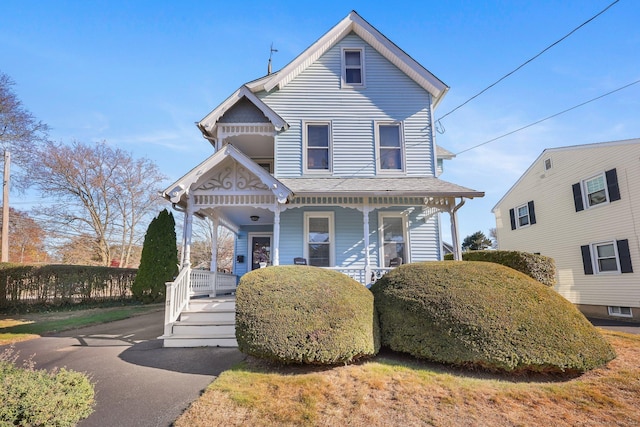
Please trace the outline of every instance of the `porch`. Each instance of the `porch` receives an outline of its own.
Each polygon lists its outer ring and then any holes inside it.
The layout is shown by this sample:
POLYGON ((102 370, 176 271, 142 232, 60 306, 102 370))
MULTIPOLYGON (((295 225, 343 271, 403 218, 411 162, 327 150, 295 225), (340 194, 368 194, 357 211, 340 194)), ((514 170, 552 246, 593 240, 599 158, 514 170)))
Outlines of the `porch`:
MULTIPOLYGON (((192 270, 187 266, 182 269, 174 281, 166 283, 166 305, 165 310, 164 333, 161 337, 164 347, 199 347, 204 346, 237 347, 237 342, 235 336, 235 293, 237 286, 237 275, 199 270, 192 270)), ((364 285, 369 286, 393 268, 372 268, 366 269, 334 267, 330 270, 338 271, 351 277, 364 285)))

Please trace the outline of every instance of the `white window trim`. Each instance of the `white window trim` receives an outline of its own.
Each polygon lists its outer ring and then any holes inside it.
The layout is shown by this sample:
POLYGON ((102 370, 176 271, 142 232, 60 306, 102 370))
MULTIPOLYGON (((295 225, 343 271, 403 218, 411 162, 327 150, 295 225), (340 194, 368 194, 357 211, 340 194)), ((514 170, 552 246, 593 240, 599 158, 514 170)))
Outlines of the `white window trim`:
POLYGON ((611 316, 621 317, 632 318, 633 316, 632 308, 630 307, 616 306, 608 306, 608 314, 611 316), (628 308, 629 310, 629 314, 625 314, 620 311, 622 311, 621 309, 623 308, 628 308), (616 307, 618 310, 617 314, 615 311, 616 307))
POLYGON ((516 207, 514 210, 515 215, 516 229, 526 228, 530 226, 531 224, 531 216, 529 211, 529 207, 528 203, 526 203, 516 207), (527 211, 528 224, 524 225, 520 225, 520 222, 519 209, 524 207, 528 210, 527 211))
POLYGON ((406 166, 405 143, 404 129, 403 122, 399 121, 374 121, 375 135, 376 165, 377 173, 382 174, 388 174, 393 175, 406 174, 406 166), (381 125, 396 125, 399 127, 400 149, 400 155, 403 168, 394 170, 392 169, 382 169, 381 164, 381 156, 380 133, 379 129, 381 125))
POLYGON ((303 175, 327 175, 333 173, 333 137, 332 130, 333 126, 331 121, 304 121, 302 125, 303 151, 302 155, 303 169, 303 175), (307 169, 308 161, 308 125, 328 125, 328 163, 329 161, 328 169, 307 169))
POLYGON ((303 236, 304 246, 303 255, 309 265, 310 265, 309 250, 309 243, 308 239, 309 231, 309 218, 328 218, 329 222, 329 237, 330 241, 329 243, 330 247, 329 251, 330 261, 330 267, 335 267, 335 232, 334 225, 335 223, 334 218, 335 216, 333 211, 312 211, 304 213, 304 238, 303 236))
POLYGON ((591 255, 593 270, 594 274, 602 275, 621 274, 620 261, 616 239, 611 241, 603 241, 590 244, 591 255), (613 245, 615 257, 616 262, 617 270, 613 271, 600 271, 598 261, 597 251, 597 247, 603 245, 607 245, 609 244, 613 245))
POLYGON ((585 209, 589 209, 596 208, 602 206, 608 205, 610 203, 610 199, 608 191, 608 184, 605 172, 600 172, 582 180, 581 185, 583 201, 583 205, 585 209), (589 204, 587 186, 587 182, 595 178, 600 177, 598 176, 602 176, 604 181, 604 189, 605 193, 606 201, 592 206, 589 204))
POLYGON ((341 88, 366 88, 366 81, 365 58, 365 51, 364 47, 342 47, 341 52, 341 88), (346 80, 346 73, 345 52, 349 51, 360 51, 360 58, 361 62, 360 66, 361 70, 361 84, 347 83, 346 80))
POLYGON ((552 159, 550 158, 545 158, 543 161, 543 166, 545 171, 552 169, 553 165, 552 159), (547 162, 549 166, 547 168, 547 162))
POLYGON ((385 268, 384 261, 384 218, 394 217, 402 219, 403 229, 403 237, 405 246, 406 258, 408 259, 403 259, 403 264, 411 263, 411 254, 409 236, 409 224, 408 215, 402 212, 382 211, 378 213, 378 238, 379 242, 378 259, 379 268, 385 268))

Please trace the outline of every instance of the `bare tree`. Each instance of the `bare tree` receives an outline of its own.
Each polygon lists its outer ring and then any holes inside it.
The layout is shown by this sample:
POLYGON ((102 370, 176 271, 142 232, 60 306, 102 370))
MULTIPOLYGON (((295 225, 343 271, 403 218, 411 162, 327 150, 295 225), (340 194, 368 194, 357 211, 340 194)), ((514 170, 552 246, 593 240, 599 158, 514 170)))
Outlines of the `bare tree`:
POLYGON ((75 141, 69 145, 47 142, 37 154, 37 159, 30 171, 31 183, 45 195, 56 202, 38 208, 38 214, 46 220, 59 237, 80 236, 92 236, 84 245, 95 255, 96 263, 110 266, 112 259, 112 248, 114 243, 119 244, 125 259, 119 262, 125 266, 140 233, 145 233, 139 229, 141 219, 148 213, 154 214, 155 210, 151 211, 152 194, 158 193, 156 187, 163 177, 152 162, 148 160, 139 161, 123 150, 109 146, 105 142, 89 145, 75 141))
POLYGON ((491 248, 496 249, 498 246, 497 235, 497 231, 495 227, 489 229, 489 237, 492 243, 491 244, 491 248))
MULTIPOLYGON (((204 266, 208 268, 211 260, 212 245, 213 237, 215 234, 213 223, 208 217, 193 223, 193 241, 191 249, 191 257, 192 265, 197 266, 204 266)), ((233 265, 234 243, 234 238, 233 233, 227 227, 219 227, 217 239, 217 266, 219 270, 231 271, 233 265)))
POLYGON ((12 88, 15 84, 11 78, 0 71, 0 149, 11 151, 14 164, 25 170, 26 170, 33 158, 32 154, 42 142, 46 141, 48 128, 47 125, 36 119, 22 104, 15 94, 12 88))
POLYGON ((118 165, 117 182, 118 191, 115 195, 115 203, 119 211, 120 245, 120 254, 119 267, 126 267, 131 266, 132 251, 136 245, 142 246, 145 231, 140 229, 140 222, 151 213, 156 213, 162 200, 157 191, 152 191, 157 184, 166 178, 151 160, 145 158, 135 159, 129 156, 124 156, 118 165))

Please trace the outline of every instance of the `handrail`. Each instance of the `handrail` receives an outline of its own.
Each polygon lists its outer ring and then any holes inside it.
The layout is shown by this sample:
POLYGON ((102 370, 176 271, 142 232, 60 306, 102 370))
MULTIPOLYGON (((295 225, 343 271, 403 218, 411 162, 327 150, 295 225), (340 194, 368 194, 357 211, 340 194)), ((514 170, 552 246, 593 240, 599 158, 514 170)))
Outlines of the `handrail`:
POLYGON ((164 335, 168 336, 172 334, 172 327, 182 312, 188 304, 190 295, 190 273, 191 269, 188 266, 183 268, 173 282, 166 282, 166 301, 165 312, 164 335))

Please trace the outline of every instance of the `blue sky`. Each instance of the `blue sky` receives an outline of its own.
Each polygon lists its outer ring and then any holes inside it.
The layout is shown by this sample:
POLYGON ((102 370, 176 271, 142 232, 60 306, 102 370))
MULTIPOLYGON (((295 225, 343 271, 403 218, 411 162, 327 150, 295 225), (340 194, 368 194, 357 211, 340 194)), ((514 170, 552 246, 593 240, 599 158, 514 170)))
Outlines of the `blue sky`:
MULTIPOLYGON (((436 111, 436 117, 442 116, 609 5, 614 0, 518 1, 394 1, 391 8, 388 2, 366 1, 267 1, 55 1, 3 0, 0 6, 0 70, 15 79, 15 91, 28 110, 51 127, 51 138, 60 141, 105 141, 154 160, 171 179, 176 179, 211 154, 211 148, 194 125, 243 83, 265 75, 271 42, 278 51, 273 57, 274 71, 283 67, 353 9, 452 88, 436 111)), ((442 120, 445 132, 437 135, 437 143, 456 153, 640 79, 640 1, 621 0, 598 18, 480 97, 442 120)), ((447 164, 443 179, 486 192, 485 198, 468 202, 459 212, 461 237, 496 226, 491 209, 544 148, 640 137, 640 83, 624 90, 526 130, 462 154, 447 164)), ((38 196, 12 194, 14 207, 26 209, 38 196)))

